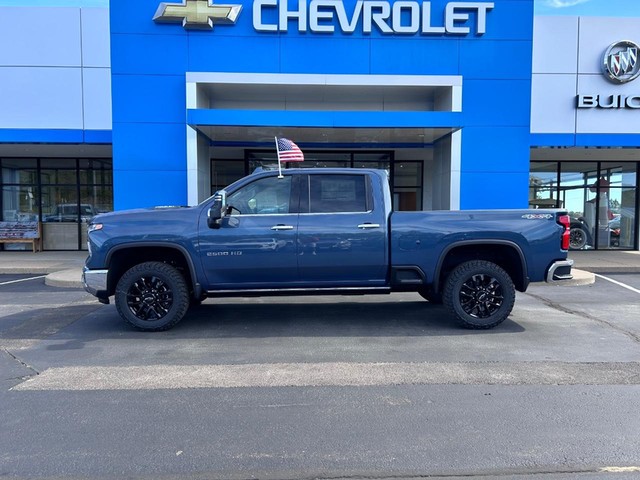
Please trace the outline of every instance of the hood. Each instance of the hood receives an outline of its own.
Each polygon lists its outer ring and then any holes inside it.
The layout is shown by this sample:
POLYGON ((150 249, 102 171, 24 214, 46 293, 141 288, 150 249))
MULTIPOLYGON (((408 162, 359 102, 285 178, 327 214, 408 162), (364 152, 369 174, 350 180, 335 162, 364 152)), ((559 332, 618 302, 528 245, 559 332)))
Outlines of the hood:
POLYGON ((132 220, 139 217, 143 217, 147 219, 151 217, 160 217, 180 211, 193 211, 198 207, 180 206, 157 206, 153 207, 125 210, 117 211, 99 214, 92 218, 91 223, 97 223, 106 222, 110 223, 114 221, 125 220, 132 220))

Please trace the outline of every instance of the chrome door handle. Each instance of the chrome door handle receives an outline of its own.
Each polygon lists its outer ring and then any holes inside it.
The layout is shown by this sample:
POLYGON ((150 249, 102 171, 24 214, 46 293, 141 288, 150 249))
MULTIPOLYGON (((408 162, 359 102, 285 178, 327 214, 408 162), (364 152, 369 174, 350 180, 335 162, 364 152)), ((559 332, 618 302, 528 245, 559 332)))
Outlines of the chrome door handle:
POLYGON ((271 230, 277 230, 275 231, 286 230, 292 230, 295 228, 292 226, 279 224, 272 227, 271 226, 271 230))
POLYGON ((359 230, 360 229, 365 229, 380 228, 380 224, 366 223, 358 225, 359 230))

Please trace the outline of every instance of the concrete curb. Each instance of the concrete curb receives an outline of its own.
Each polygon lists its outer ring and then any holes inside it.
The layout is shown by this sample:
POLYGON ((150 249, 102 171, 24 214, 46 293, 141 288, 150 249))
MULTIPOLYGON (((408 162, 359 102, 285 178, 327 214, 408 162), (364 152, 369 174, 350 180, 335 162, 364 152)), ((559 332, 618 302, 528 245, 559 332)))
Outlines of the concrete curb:
MULTIPOLYGON (((588 267, 590 272, 594 273, 609 274, 629 274, 640 273, 640 267, 631 265, 627 266, 623 266, 615 265, 613 266, 592 266, 588 267)), ((576 270, 573 268, 572 272, 576 270)))
POLYGON ((46 275, 51 274, 55 272, 60 271, 60 267, 34 267, 30 266, 20 267, 13 266, 11 267, 2 267, 0 270, 0 274, 21 275, 46 275))
POLYGON ((48 274, 45 278, 45 284, 52 287, 73 288, 84 288, 81 278, 81 270, 77 269, 68 269, 55 272, 48 274))
POLYGON ((570 287, 590 285, 594 284, 596 278, 594 273, 578 269, 573 268, 572 271, 573 279, 556 283, 548 283, 544 282, 540 283, 536 283, 535 285, 545 285, 551 287, 570 287))

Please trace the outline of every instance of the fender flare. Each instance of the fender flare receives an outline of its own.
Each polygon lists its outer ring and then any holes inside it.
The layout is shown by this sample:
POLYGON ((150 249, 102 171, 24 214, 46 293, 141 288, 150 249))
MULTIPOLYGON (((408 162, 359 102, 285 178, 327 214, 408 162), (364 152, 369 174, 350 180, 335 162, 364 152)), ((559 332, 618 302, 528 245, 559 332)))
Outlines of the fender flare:
POLYGON ((433 281, 433 289, 436 293, 440 291, 440 279, 443 263, 449 252, 458 247, 476 245, 494 245, 507 246, 512 248, 517 252, 519 256, 523 274, 522 281, 526 289, 529 283, 527 273, 528 272, 526 258, 522 250, 518 244, 512 241, 506 240, 495 240, 466 240, 458 241, 447 246, 442 252, 436 266, 433 281))
POLYGON ((186 260, 191 277, 193 291, 196 298, 200 297, 202 293, 202 288, 199 282, 191 256, 186 248, 179 244, 168 242, 157 241, 155 242, 140 242, 120 244, 115 246, 109 250, 105 258, 105 264, 109 267, 111 263, 112 257, 117 251, 134 248, 159 247, 168 248, 179 251, 186 260))

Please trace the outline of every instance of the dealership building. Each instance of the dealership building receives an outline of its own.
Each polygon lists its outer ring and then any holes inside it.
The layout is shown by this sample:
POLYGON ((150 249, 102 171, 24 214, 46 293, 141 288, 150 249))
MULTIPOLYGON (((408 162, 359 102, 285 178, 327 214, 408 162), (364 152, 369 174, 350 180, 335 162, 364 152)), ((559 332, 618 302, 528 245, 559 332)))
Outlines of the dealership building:
MULTIPOLYGON (((219 4, 209 0, 111 0, 109 9, 53 7, 0 7, 0 40, 6 48, 0 49, 0 222, 41 221, 44 250, 77 250, 86 248, 86 221, 98 212, 161 205, 196 205, 217 190, 260 167, 272 168, 276 161, 275 136, 295 141, 306 155, 302 167, 368 167, 388 170, 396 210, 452 210, 563 207, 570 211, 575 228, 574 248, 637 250, 640 158, 640 46, 640 18, 533 16, 533 0, 501 0, 469 2, 438 0, 242 0, 219 4)), ((23 245, 4 245, 4 249, 21 249, 23 245)))

